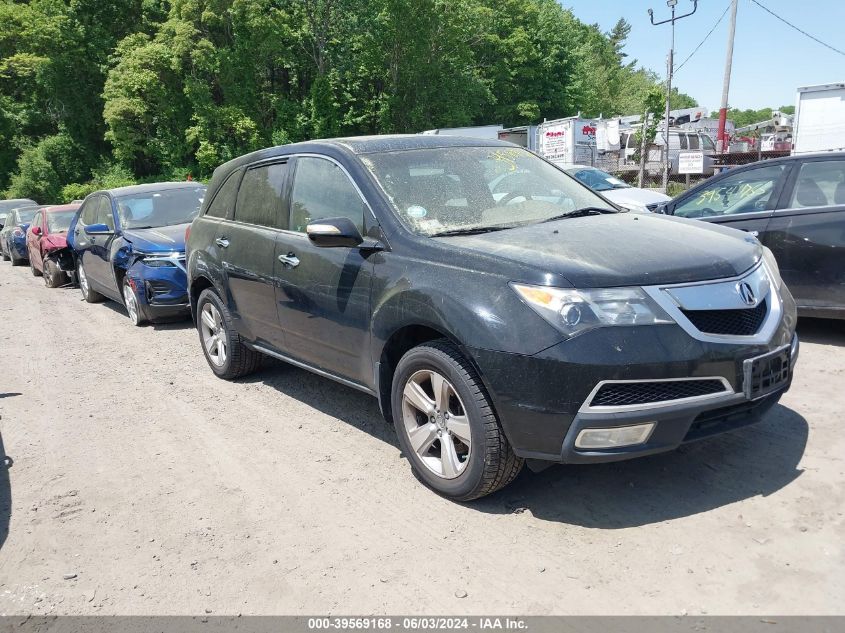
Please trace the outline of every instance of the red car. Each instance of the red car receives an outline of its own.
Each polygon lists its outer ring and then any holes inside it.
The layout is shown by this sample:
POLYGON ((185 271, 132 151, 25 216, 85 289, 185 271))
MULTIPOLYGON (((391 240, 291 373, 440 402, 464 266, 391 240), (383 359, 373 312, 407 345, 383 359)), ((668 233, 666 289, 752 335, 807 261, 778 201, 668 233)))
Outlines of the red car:
POLYGON ((80 204, 68 204, 44 207, 36 213, 26 233, 26 246, 33 275, 38 276, 43 275, 47 286, 53 288, 68 282, 67 271, 73 270, 73 260, 66 241, 67 230, 80 204))

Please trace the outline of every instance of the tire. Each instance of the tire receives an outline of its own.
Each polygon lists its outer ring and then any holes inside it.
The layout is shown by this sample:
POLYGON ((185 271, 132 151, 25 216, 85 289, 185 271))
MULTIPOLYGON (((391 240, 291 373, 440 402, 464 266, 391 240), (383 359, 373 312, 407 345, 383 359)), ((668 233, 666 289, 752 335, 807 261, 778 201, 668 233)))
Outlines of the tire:
POLYGON ((37 270, 34 266, 32 259, 29 260, 29 265, 31 272, 33 276, 38 277, 42 276, 42 272, 37 270))
POLYGON ((44 269, 43 274, 45 285, 49 288, 57 288, 67 283, 68 278, 66 273, 58 268, 56 263, 49 259, 44 259, 43 264, 44 269))
POLYGON ((101 302, 104 298, 104 296, 91 289, 86 275, 83 266, 82 262, 79 262, 77 269, 77 277, 79 281, 79 286, 84 300, 89 303, 96 303, 101 302))
POLYGON ((10 260, 10 256, 3 250, 2 255, 3 261, 8 261, 10 260))
POLYGON ((197 304, 197 329, 202 349, 206 359, 213 372, 220 378, 231 380, 253 373, 261 364, 262 355, 246 346, 232 324, 231 314, 213 289, 207 288, 200 294, 197 304))
POLYGON ((21 266, 25 263, 23 259, 21 257, 20 259, 16 257, 13 253, 10 254, 11 260, 11 265, 14 266, 21 266))
POLYGON ((145 324, 147 320, 144 315, 134 290, 131 286, 128 280, 124 277, 122 288, 123 302, 130 320, 135 326, 139 327, 145 324))
POLYGON ((403 356, 397 366, 392 383, 391 404, 394 422, 402 451, 407 457, 417 478, 439 494, 457 501, 469 501, 492 493, 508 485, 520 472, 524 462, 513 451, 496 416, 489 398, 474 368, 453 344, 445 340, 437 340, 415 347, 403 356), (446 385, 439 400, 434 395, 437 383, 446 385), (447 450, 444 441, 448 441, 455 451, 447 450), (418 405, 412 404, 406 393, 410 393, 418 405), (422 410, 417 405, 428 407, 429 417, 422 410), (444 458, 444 449, 451 458, 444 458), (417 399, 421 392, 426 398, 417 399), (414 448, 414 441, 421 449, 414 448), (469 443, 464 442, 468 434, 469 443))

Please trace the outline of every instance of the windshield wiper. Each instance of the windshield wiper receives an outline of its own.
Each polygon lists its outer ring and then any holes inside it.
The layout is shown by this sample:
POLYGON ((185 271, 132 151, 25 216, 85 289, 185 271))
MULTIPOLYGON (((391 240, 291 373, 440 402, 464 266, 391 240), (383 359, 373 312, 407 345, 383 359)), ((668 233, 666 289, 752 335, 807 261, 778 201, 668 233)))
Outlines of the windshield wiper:
POLYGON ((578 209, 542 220, 543 223, 554 221, 567 218, 582 217, 592 215, 599 215, 613 213, 619 213, 616 210, 607 208, 597 207, 585 207, 578 209))
POLYGON ((126 228, 128 229, 126 230, 139 230, 155 228, 152 226, 131 226, 126 228))
POLYGON ((504 230, 513 227, 509 226, 488 226, 486 227, 472 227, 453 229, 431 234, 430 237, 442 237, 466 235, 472 235, 504 230))

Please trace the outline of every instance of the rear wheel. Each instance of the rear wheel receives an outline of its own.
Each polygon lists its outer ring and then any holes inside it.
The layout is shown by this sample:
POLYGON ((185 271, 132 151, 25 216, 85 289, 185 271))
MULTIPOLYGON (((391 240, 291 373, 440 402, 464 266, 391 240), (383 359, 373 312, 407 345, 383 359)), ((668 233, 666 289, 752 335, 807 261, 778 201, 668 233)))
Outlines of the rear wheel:
POLYGON ((96 303, 103 300, 103 296, 90 288, 88 277, 81 262, 79 262, 77 270, 77 277, 79 282, 79 286, 84 300, 89 303, 96 303))
POLYGON ((136 326, 140 326, 144 324, 146 320, 143 315, 136 295, 128 279, 124 279, 123 284, 123 296, 124 304, 131 322, 136 326))
POLYGON ((213 372, 220 378, 233 379, 247 375, 255 371, 260 364, 261 354, 247 347, 233 326, 230 313, 214 290, 207 288, 200 294, 197 304, 197 327, 201 344, 207 361, 213 372))
POLYGON ((67 283, 68 278, 65 272, 60 269, 57 263, 49 259, 45 259, 43 265, 44 268, 43 273, 45 284, 48 288, 54 288, 59 287, 67 283))
POLYGON ((392 408, 394 421, 402 450, 408 459, 416 476, 428 486, 446 497, 463 501, 475 499, 496 491, 510 483, 521 470, 524 461, 515 455, 493 410, 491 403, 475 370, 454 345, 446 341, 434 341, 414 348, 405 354, 398 364, 392 384, 392 408))

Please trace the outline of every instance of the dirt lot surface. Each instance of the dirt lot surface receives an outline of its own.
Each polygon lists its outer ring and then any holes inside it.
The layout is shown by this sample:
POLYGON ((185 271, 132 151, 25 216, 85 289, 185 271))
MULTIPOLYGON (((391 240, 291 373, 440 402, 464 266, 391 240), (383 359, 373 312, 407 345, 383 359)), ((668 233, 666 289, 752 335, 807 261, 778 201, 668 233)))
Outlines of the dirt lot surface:
POLYGON ((207 366, 190 323, 134 329, 117 304, 86 305, 76 289, 49 290, 25 268, 0 267, 0 457, 7 465, 0 469, 0 614, 237 614, 348 613, 685 614, 715 613, 845 614, 845 530, 845 437, 845 323, 803 320, 801 356, 793 387, 764 423, 665 455, 621 464, 555 467, 537 475, 526 471, 509 488, 476 503, 458 504, 443 500, 416 482, 373 398, 280 363, 236 384, 216 379, 207 366))

